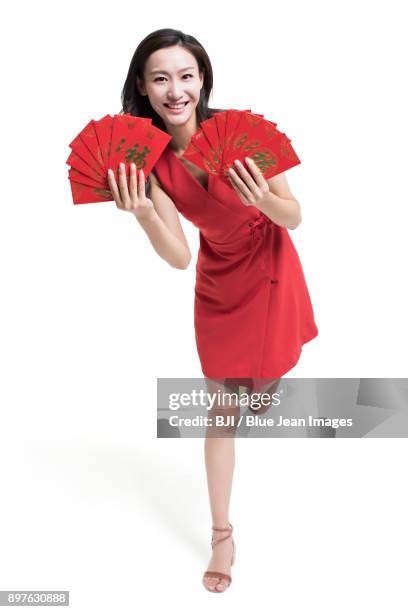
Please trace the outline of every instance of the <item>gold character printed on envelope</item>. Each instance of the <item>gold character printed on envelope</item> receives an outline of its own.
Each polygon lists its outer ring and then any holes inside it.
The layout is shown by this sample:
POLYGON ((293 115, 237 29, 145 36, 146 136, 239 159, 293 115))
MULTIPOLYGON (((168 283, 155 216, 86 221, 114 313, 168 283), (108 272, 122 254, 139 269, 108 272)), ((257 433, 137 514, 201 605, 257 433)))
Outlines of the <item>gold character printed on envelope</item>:
POLYGON ((232 148, 235 149, 240 149, 245 142, 248 138, 248 134, 246 133, 245 133, 241 135, 232 143, 232 148))
POLYGON ((254 141, 250 144, 245 145, 243 148, 244 151, 250 151, 255 148, 255 149, 260 146, 261 146, 261 141, 259 140, 255 140, 257 141, 254 141))
POLYGON ((112 194, 110 190, 106 190, 101 188, 96 188, 94 191, 94 193, 98 195, 107 199, 107 200, 111 200, 112 198, 112 194))
POLYGON ((144 146, 143 151, 137 151, 139 144, 135 144, 134 146, 126 150, 125 156, 125 160, 128 164, 132 162, 136 164, 138 170, 146 166, 146 156, 152 151, 148 147, 144 146))
POLYGON ((253 156, 253 160, 263 174, 267 172, 269 168, 277 168, 277 157, 270 150, 264 149, 263 151, 261 150, 256 151, 253 156))
POLYGON ((120 152, 121 149, 125 143, 126 142, 124 138, 121 138, 120 142, 119 143, 119 144, 115 150, 116 153, 120 152))

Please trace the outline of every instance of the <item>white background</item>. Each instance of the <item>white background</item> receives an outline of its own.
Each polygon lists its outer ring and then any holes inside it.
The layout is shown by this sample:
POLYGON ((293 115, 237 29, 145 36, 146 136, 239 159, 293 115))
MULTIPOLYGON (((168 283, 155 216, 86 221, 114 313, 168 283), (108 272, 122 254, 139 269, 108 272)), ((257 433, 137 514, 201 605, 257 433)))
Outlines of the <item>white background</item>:
POLYGON ((197 2, 89 2, 8 4, 2 22, 2 197, 0 233, 1 264, 1 430, 0 589, 70 589, 72 610, 127 610, 150 609, 165 604, 183 609, 258 604, 278 610, 406 610, 406 591, 401 588, 407 542, 405 489, 407 440, 243 440, 238 442, 231 511, 238 554, 230 590, 216 599, 199 584, 210 557, 210 519, 201 440, 156 440, 156 377, 201 377, 194 339, 193 308, 198 230, 181 220, 194 257, 187 271, 175 270, 157 256, 135 218, 110 203, 73 206, 68 179, 68 144, 90 119, 120 112, 120 95, 136 45, 151 31, 170 26, 195 36, 207 50, 214 70, 214 91, 209 106, 244 108, 263 114, 289 136, 302 163, 286 173, 292 191, 302 206, 303 223, 290 234, 300 254, 320 335, 304 346, 300 361, 287 377, 405 377, 408 333, 406 322, 407 203, 406 188, 406 28, 402 2, 197 2))

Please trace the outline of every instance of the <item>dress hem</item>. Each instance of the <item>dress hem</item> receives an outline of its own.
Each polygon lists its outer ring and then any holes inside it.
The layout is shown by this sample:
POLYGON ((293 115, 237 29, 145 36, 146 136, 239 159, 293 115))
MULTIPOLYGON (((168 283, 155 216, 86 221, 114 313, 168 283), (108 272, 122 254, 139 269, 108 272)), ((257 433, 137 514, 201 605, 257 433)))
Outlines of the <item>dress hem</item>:
POLYGON ((246 373, 237 374, 234 376, 230 374, 221 376, 207 373, 202 368, 202 372, 205 377, 215 379, 213 380, 234 379, 234 378, 241 379, 259 379, 280 378, 286 373, 293 369, 298 362, 301 356, 302 352, 303 346, 318 336, 318 329, 315 333, 303 340, 297 353, 295 358, 286 365, 280 368, 276 371, 272 373, 263 374, 259 376, 250 376, 246 373))

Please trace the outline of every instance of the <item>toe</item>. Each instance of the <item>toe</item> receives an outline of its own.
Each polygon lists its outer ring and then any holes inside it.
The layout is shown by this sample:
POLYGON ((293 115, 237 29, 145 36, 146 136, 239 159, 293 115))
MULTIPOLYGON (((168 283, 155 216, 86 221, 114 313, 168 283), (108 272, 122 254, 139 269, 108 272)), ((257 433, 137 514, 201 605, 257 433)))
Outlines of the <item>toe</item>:
POLYGON ((211 582, 211 584, 212 590, 216 590, 216 587, 218 580, 216 577, 212 577, 211 582))
POLYGON ((213 577, 205 577, 204 580, 205 585, 209 590, 213 591, 214 589, 214 584, 215 582, 213 577))

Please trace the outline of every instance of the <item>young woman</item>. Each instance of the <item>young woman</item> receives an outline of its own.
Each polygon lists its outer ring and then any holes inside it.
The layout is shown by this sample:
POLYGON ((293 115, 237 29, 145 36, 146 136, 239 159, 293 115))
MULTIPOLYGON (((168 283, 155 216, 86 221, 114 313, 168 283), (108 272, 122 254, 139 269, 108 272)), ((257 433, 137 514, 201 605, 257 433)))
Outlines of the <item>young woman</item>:
MULTIPOLYGON (((213 84, 211 63, 202 45, 193 37, 172 29, 161 29, 150 34, 139 44, 132 59, 122 94, 122 112, 151 118, 154 125, 170 134, 172 138, 146 181, 142 171, 138 173, 132 165, 128 187, 124 170, 120 169, 118 186, 112 173, 108 174, 109 185, 118 208, 133 213, 158 254, 172 266, 181 269, 187 268, 191 260, 191 253, 179 220, 179 212, 200 230, 200 246, 196 269, 194 320, 197 349, 209 393, 244 386, 253 391, 273 393, 279 379, 297 363, 303 345, 318 334, 309 295, 300 261, 286 228, 295 229, 301 221, 300 206, 290 190, 284 172, 266 181, 251 159, 230 170, 230 187, 181 157, 201 122, 221 110, 207 107, 213 84)), ((223 592, 231 582, 230 573, 235 554, 235 548, 229 516, 229 505, 235 460, 233 427, 226 436, 221 436, 208 429, 205 441, 205 459, 213 527, 211 560, 203 578, 204 587, 213 592, 223 592)), ((238 403, 228 409, 233 415, 240 411, 238 403)))

